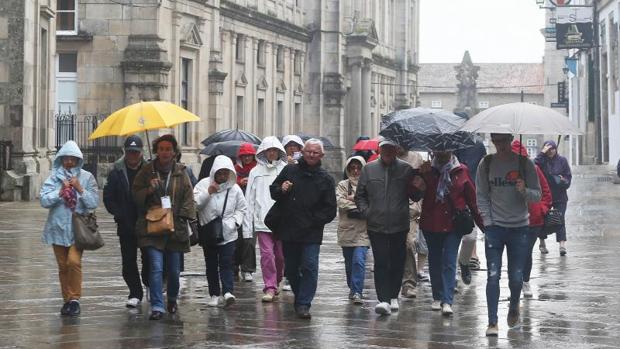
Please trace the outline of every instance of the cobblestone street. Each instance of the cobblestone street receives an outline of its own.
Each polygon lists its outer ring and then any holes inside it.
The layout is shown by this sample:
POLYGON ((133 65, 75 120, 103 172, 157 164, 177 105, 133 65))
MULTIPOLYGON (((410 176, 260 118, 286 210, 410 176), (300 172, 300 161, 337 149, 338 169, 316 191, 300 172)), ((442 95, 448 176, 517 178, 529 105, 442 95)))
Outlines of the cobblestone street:
MULTIPOLYGON (((471 285, 462 287, 455 300, 453 317, 447 318, 431 310, 430 284, 424 282, 418 290, 418 299, 401 300, 401 311, 380 319, 374 312, 375 296, 370 263, 367 269, 366 290, 368 297, 363 306, 355 306, 348 301, 342 254, 336 243, 335 222, 329 225, 321 252, 318 293, 312 308, 312 321, 296 319, 292 306, 292 295, 286 293, 274 304, 261 304, 262 279, 258 271, 253 283, 240 282, 235 284, 236 303, 228 309, 206 307, 206 283, 202 250, 196 247, 187 255, 178 313, 157 322, 148 320, 149 307, 146 301, 136 310, 125 309, 127 290, 121 275, 120 249, 113 222, 101 205, 97 213, 107 246, 98 251, 85 252, 83 262, 84 279, 81 317, 63 318, 58 313, 62 304, 57 275, 57 268, 52 249, 41 244, 40 235, 47 213, 37 202, 0 203, 0 297, 0 348, 158 348, 162 347, 219 348, 369 348, 377 347, 418 348, 477 348, 484 347, 515 348, 618 348, 620 336, 620 306, 618 287, 620 280, 620 216, 617 209, 620 198, 620 186, 612 184, 602 167, 575 169, 567 214, 568 256, 561 257, 553 237, 548 240, 549 255, 541 255, 535 246, 532 276, 533 299, 522 300, 522 326, 509 330, 506 324, 508 288, 504 270, 500 306, 499 338, 490 339, 484 336, 486 326, 485 271, 475 271, 471 285)), ((478 254, 484 260, 484 245, 478 240, 478 254)))

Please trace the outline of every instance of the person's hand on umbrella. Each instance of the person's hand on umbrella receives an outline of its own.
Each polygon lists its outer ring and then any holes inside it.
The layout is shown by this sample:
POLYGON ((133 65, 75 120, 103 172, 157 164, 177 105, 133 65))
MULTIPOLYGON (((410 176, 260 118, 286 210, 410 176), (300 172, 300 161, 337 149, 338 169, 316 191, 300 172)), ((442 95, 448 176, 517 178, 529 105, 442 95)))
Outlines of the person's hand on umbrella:
POLYGON ((150 184, 149 193, 153 193, 156 189, 158 189, 160 184, 160 180, 157 178, 152 178, 150 182, 150 184))
POLYGON ((515 183, 515 187, 518 192, 522 194, 525 194, 526 186, 525 187, 525 182, 523 179, 519 178, 518 178, 515 183))
POLYGON ((209 194, 213 194, 217 192, 219 189, 219 184, 218 184, 214 182, 208 187, 208 192, 209 194))
POLYGON ((293 185, 293 183, 287 180, 282 183, 281 189, 283 193, 287 193, 293 185))

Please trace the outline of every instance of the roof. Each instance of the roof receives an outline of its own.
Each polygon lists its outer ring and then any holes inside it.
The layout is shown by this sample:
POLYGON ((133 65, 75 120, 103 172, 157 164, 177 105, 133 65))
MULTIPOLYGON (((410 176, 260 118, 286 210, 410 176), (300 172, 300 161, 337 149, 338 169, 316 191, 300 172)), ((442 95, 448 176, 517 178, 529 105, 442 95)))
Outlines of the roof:
MULTIPOLYGON (((478 93, 504 93, 509 94, 520 93, 522 89, 528 94, 543 94, 544 88, 544 75, 542 63, 485 63, 475 64, 474 65, 480 67, 477 81, 478 93)), ((429 64, 420 64, 420 69, 418 73, 418 84, 420 93, 455 93, 457 83, 455 67, 460 63, 431 63, 429 64)))

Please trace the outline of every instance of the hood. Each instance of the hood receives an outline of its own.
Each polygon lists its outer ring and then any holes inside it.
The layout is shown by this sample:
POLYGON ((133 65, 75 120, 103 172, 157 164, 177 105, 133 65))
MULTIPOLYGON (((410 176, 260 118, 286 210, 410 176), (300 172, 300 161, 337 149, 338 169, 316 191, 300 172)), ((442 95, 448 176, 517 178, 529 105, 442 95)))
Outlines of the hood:
POLYGON ((226 156, 222 155, 218 155, 215 159, 209 175, 212 181, 214 181, 214 176, 217 171, 221 169, 226 169, 230 171, 232 175, 230 175, 228 181, 220 186, 220 191, 228 189, 234 186, 237 177, 235 169, 231 159, 226 156))
POLYGON ((550 145, 552 149, 557 149, 557 144, 552 140, 548 140, 544 142, 543 147, 547 145, 550 145))
POLYGON ((516 140, 515 139, 512 143, 512 151, 517 154, 527 157, 529 156, 528 153, 526 149, 520 141, 516 140))
POLYGON ((345 164, 345 169, 347 176, 347 177, 351 178, 351 175, 348 170, 348 167, 351 162, 351 161, 355 160, 359 161, 362 165, 363 168, 366 164, 366 163, 365 159, 361 156, 353 156, 349 158, 348 158, 345 164))
POLYGON ((75 141, 70 140, 65 143, 57 153, 53 163, 53 169, 56 170, 62 169, 62 156, 72 156, 76 157, 80 159, 78 162, 77 166, 70 171, 75 175, 74 171, 82 168, 84 163, 83 159, 83 155, 78 145, 75 141))
POLYGON ((286 162, 287 158, 286 153, 282 144, 275 136, 269 136, 264 138, 258 148, 256 158, 259 163, 267 166, 268 162, 266 158, 265 151, 271 148, 275 148, 278 149, 279 155, 279 160, 286 162))
POLYGON ((239 158, 244 155, 256 155, 256 151, 253 144, 249 143, 242 143, 238 151, 237 157, 239 158))
POLYGON ((282 145, 285 147, 289 142, 293 142, 297 144, 301 147, 303 148, 304 146, 304 144, 302 140, 299 136, 295 135, 288 135, 283 138, 282 145))

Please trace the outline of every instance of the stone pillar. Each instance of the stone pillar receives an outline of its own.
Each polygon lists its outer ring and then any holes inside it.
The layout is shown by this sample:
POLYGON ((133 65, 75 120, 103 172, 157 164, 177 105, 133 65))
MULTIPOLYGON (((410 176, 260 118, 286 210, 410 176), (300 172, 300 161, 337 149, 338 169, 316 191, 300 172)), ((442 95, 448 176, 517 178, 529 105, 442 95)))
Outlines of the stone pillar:
MULTIPOLYGON (((208 89, 209 93, 208 100, 208 121, 207 126, 210 134, 215 131, 218 123, 217 120, 223 117, 223 104, 224 82, 228 74, 224 72, 223 65, 222 52, 218 50, 212 49, 209 54, 209 67, 208 80, 209 78, 208 89)), ((222 32, 218 40, 225 42, 228 34, 226 32, 222 32)), ((222 47, 218 41, 218 44, 212 47, 222 47)))
POLYGON ((361 111, 362 109, 361 118, 361 135, 367 136, 371 136, 372 128, 372 123, 370 111, 370 100, 372 60, 365 59, 362 67, 361 82, 362 91, 361 98, 361 111))
POLYGON ((349 120, 348 125, 344 124, 348 131, 344 133, 350 137, 345 137, 345 148, 351 145, 355 138, 361 135, 362 129, 361 120, 362 122, 362 97, 363 99, 362 63, 363 63, 361 59, 354 59, 351 68, 351 87, 349 101, 350 111, 349 109, 347 120, 349 120))

